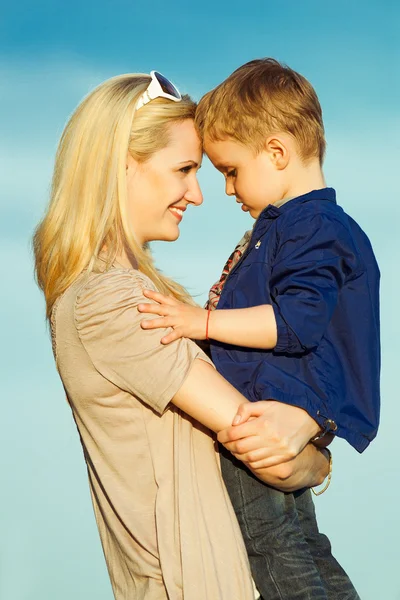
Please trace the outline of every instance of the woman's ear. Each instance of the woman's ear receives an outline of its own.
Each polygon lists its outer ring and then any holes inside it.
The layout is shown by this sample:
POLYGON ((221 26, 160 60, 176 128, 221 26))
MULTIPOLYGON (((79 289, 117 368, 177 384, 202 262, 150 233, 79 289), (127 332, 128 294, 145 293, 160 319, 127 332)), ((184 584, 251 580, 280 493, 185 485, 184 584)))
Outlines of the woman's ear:
POLYGON ((284 136, 278 135, 270 135, 266 140, 265 145, 265 149, 268 154, 271 161, 277 170, 281 170, 285 169, 289 161, 290 155, 289 145, 286 140, 284 136))
POLYGON ((132 172, 132 173, 136 171, 138 164, 136 160, 128 153, 126 159, 126 172, 128 175, 128 172, 132 172))

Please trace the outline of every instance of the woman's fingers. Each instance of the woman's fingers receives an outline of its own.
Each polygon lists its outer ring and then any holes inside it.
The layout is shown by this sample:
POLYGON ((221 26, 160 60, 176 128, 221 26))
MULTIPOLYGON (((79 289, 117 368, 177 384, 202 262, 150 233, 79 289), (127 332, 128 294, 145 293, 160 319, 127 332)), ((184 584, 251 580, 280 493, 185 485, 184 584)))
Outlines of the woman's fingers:
POLYGON ((267 448, 260 448, 260 439, 256 436, 252 436, 247 438, 242 439, 235 442, 229 442, 223 445, 225 448, 236 455, 242 456, 241 460, 256 460, 264 458, 270 454, 267 448), (253 452, 255 454, 253 457, 253 452))
POLYGON ((248 438, 250 436, 254 436, 258 434, 256 425, 255 421, 250 421, 239 426, 232 426, 226 429, 219 432, 217 437, 219 442, 225 445, 229 442, 235 442, 244 438, 248 438))
POLYGON ((283 455, 272 455, 268 457, 258 461, 253 461, 245 460, 245 457, 242 455, 233 453, 233 456, 242 462, 250 469, 253 471, 259 470, 261 469, 274 467, 288 463, 289 463, 290 459, 283 455))
POLYGON ((265 468, 268 468, 279 465, 287 461, 286 457, 275 456, 265 458, 258 461, 250 461, 247 463, 249 468, 253 470, 257 470, 265 468))
POLYGON ((264 413, 265 409, 265 402, 260 401, 258 402, 250 402, 242 403, 239 407, 235 416, 233 420, 232 425, 237 425, 245 422, 251 417, 256 417, 260 416, 264 413))
MULTIPOLYGON (((258 464, 266 460, 271 461, 271 451, 267 448, 258 446, 246 452, 239 452, 234 454, 241 460, 249 463, 253 467, 254 464, 258 464)), ((273 458, 276 459, 276 457, 273 458)))

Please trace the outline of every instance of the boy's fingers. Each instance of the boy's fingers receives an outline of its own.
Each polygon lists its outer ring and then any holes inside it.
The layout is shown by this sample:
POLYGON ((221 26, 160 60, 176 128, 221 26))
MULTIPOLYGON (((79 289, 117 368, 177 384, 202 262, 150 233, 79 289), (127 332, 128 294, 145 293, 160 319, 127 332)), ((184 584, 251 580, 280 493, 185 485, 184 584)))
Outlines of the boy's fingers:
POLYGON ((155 300, 155 301, 160 303, 165 304, 172 306, 178 303, 177 302, 174 298, 164 295, 159 292, 151 291, 153 290, 144 289, 143 292, 144 296, 151 299, 155 300))
POLYGON ((236 426, 247 421, 251 417, 255 417, 260 416, 265 412, 265 407, 258 404, 258 402, 248 402, 240 405, 235 416, 233 420, 232 425, 236 426))
POLYGON ((169 313, 169 308, 159 304, 151 303, 140 303, 142 304, 138 304, 137 308, 139 312, 143 313, 147 313, 156 314, 161 316, 165 316, 169 313))
POLYGON ((166 345, 180 338, 182 336, 178 334, 174 331, 166 336, 165 336, 161 339, 161 343, 164 345, 166 345))
POLYGON ((143 320, 141 324, 142 329, 150 329, 165 328, 169 326, 167 318, 157 318, 159 319, 143 320))
POLYGON ((162 344, 167 344, 177 340, 183 337, 184 337, 183 332, 181 328, 178 327, 175 329, 161 340, 162 344))

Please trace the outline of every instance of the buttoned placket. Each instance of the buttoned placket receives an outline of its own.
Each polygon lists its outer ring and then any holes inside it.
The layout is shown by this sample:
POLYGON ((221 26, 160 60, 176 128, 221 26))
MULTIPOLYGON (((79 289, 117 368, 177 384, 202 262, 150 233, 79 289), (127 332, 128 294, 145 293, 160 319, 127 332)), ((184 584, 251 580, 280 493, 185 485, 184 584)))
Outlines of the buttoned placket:
POLYGON ((222 297, 228 281, 231 276, 247 257, 253 248, 257 250, 261 247, 262 238, 272 225, 273 220, 280 216, 281 212, 270 204, 260 215, 256 222, 248 245, 245 251, 237 263, 229 273, 225 281, 224 288, 222 291, 221 297, 222 297))

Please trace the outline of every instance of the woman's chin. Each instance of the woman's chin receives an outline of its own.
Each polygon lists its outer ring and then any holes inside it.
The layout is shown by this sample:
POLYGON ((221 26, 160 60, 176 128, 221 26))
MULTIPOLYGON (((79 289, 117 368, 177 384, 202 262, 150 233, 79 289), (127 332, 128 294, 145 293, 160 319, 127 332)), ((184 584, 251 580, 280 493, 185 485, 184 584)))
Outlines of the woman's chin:
POLYGON ((175 241, 179 238, 180 234, 180 231, 178 227, 173 231, 165 232, 164 233, 164 234, 158 238, 156 238, 160 241, 171 242, 175 241))
POLYGON ((176 233, 173 235, 167 240, 165 241, 169 241, 171 242, 175 241, 179 238, 180 234, 179 228, 176 233))

